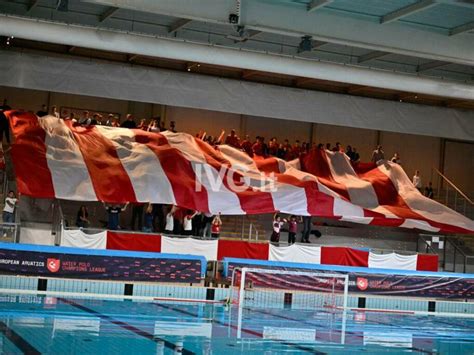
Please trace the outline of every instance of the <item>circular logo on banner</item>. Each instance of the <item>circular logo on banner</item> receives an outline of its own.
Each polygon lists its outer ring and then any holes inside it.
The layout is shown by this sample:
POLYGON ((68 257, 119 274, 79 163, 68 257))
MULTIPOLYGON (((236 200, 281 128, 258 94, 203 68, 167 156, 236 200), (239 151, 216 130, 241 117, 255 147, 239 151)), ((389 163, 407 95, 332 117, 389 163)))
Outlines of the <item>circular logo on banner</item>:
POLYGON ((356 283, 358 288, 363 291, 367 289, 368 287, 368 280, 365 278, 358 277, 356 283))
POLYGON ((47 260, 47 267, 50 272, 54 272, 53 273, 58 271, 60 267, 60 261, 59 259, 49 258, 47 260))

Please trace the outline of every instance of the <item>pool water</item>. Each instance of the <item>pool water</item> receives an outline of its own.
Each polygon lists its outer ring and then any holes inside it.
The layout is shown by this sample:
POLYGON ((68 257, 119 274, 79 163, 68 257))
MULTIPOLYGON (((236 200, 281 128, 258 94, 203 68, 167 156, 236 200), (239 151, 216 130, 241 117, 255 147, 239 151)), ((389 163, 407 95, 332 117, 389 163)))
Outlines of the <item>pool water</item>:
POLYGON ((346 312, 327 310, 300 310, 269 308, 241 308, 221 305, 160 302, 145 302, 131 301, 0 294, 0 353, 5 354, 157 354, 275 354, 288 353, 343 354, 362 351, 376 353, 474 354, 474 319, 453 317, 420 316, 363 312, 346 312))

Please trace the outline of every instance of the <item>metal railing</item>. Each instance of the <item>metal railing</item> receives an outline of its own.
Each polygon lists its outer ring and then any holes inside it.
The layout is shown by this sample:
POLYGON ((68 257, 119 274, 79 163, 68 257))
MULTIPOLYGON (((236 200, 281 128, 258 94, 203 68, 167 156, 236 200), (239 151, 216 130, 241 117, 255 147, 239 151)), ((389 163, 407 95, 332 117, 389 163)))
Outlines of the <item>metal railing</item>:
POLYGON ((440 202, 444 200, 445 205, 453 209, 458 212, 462 212, 465 216, 466 214, 468 205, 474 208, 474 202, 462 191, 449 179, 442 173, 436 168, 433 168, 438 176, 438 183, 437 198, 440 202), (450 189, 452 190, 451 194, 453 194, 454 200, 454 204, 452 205, 450 204, 450 189), (458 202, 460 199, 462 201, 462 205, 460 209, 458 209, 458 202), (442 192, 443 185, 445 185, 445 190, 446 191, 442 192), (444 196, 440 196, 443 192, 444 196))
POLYGON ((468 255, 463 249, 462 245, 460 245, 458 239, 449 237, 444 237, 445 243, 443 254, 443 270, 446 271, 455 272, 470 273, 474 272, 474 255, 468 255), (447 268, 448 264, 452 266, 452 268, 447 268))

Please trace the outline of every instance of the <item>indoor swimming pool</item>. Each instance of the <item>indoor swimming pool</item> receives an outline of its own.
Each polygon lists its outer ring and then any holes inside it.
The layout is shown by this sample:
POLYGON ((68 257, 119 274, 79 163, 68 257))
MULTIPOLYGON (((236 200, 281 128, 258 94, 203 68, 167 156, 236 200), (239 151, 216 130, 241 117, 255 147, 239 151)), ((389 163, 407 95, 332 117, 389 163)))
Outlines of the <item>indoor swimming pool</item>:
POLYGON ((474 354, 474 319, 461 317, 421 316, 373 312, 344 312, 325 309, 313 310, 300 310, 277 308, 241 308, 234 306, 193 303, 153 302, 25 295, 0 294, 0 351, 4 354, 120 354, 250 354, 312 353, 321 354, 339 354, 362 351, 377 353, 435 353, 474 354))

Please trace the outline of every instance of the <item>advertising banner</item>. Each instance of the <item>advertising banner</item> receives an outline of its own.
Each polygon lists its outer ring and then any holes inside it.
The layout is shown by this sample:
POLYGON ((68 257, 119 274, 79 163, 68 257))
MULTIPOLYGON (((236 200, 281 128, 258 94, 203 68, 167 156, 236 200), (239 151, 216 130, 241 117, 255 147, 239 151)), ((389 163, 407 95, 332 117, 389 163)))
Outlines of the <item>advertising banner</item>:
MULTIPOLYGON (((287 267, 256 265, 234 262, 228 262, 226 275, 230 280, 234 268, 250 267, 265 268, 310 272, 318 273, 349 274, 349 292, 369 295, 379 295, 452 299, 474 299, 474 278, 457 274, 450 276, 445 273, 418 273, 414 272, 405 274, 403 270, 397 271, 378 272, 350 271, 349 267, 347 271, 316 269, 308 269, 297 267, 287 267)), ((286 284, 289 288, 303 291, 312 291, 316 292, 327 290, 331 279, 304 276, 267 274, 248 274, 246 279, 252 281, 252 287, 269 287, 276 284, 280 285, 284 289, 286 284)), ((335 289, 342 291, 344 282, 338 279, 333 281, 335 289)))
POLYGON ((101 280, 167 282, 179 282, 188 283, 199 282, 201 278, 201 262, 198 258, 183 260, 171 258, 146 258, 119 256, 43 252, 5 249, 0 248, 0 273, 7 274, 88 279, 101 280))

